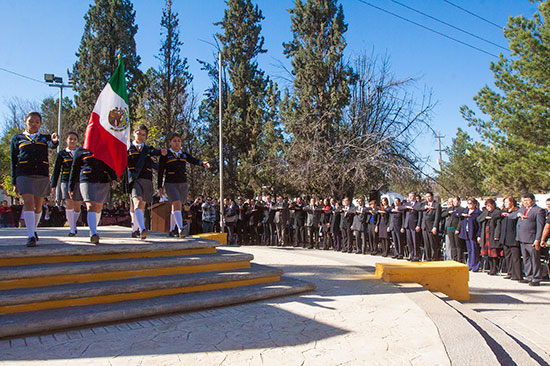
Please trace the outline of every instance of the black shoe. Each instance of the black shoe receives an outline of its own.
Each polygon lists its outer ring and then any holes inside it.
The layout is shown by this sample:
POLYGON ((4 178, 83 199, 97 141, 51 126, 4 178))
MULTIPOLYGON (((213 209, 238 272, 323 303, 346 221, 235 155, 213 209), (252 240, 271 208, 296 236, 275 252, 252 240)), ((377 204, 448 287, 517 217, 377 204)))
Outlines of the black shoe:
POLYGON ((36 231, 34 234, 34 236, 36 241, 39 241, 39 238, 36 231))
POLYGON ((393 259, 397 259, 398 257, 399 256, 395 255, 391 257, 393 259))
POLYGON ((511 279, 511 275, 507 275, 502 278, 506 279, 511 279))
POLYGON ((149 233, 147 229, 146 229, 141 232, 140 233, 140 238, 141 240, 145 240, 147 237, 149 233))
POLYGON ((90 242, 96 245, 100 244, 99 243, 99 240, 100 238, 98 234, 95 234, 90 237, 90 242))
POLYGON ((68 235, 68 237, 75 237, 76 235, 76 233, 73 233, 71 231, 68 235))
POLYGON ((35 247, 36 245, 36 238, 34 237, 29 237, 26 244, 27 247, 35 247))
POLYGON ((521 279, 517 280, 519 283, 530 283, 530 281, 525 279, 521 279))
POLYGON ((139 238, 140 236, 140 231, 138 230, 134 231, 133 231, 131 235, 132 238, 139 238))
POLYGON ((531 281, 530 283, 529 281, 529 286, 540 286, 540 282, 538 281, 531 281))
POLYGON ((179 233, 179 237, 183 239, 184 238, 186 237, 185 232, 186 231, 182 231, 179 233))
POLYGON ((403 259, 403 257, 404 256, 401 255, 397 256, 397 259, 403 259))

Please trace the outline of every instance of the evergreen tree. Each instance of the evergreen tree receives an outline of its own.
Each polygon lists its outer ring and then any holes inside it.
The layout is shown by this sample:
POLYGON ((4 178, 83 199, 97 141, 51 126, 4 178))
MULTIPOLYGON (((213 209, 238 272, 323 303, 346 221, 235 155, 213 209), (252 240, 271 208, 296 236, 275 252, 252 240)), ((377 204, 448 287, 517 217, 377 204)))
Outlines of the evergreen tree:
MULTIPOLYGON (((260 189, 264 183, 262 174, 257 175, 265 161, 268 139, 277 137, 277 125, 274 121, 274 107, 270 102, 278 99, 277 88, 257 65, 257 56, 267 51, 263 49, 264 39, 261 35, 261 22, 264 18, 260 9, 249 0, 228 0, 223 20, 214 24, 221 26, 223 32, 215 35, 221 46, 221 52, 225 70, 223 90, 224 107, 223 112, 223 129, 225 169, 224 174, 228 192, 234 194, 251 195, 260 189)), ((207 93, 200 110, 200 119, 205 125, 203 129, 210 146, 217 146, 218 131, 217 88, 212 87, 207 93)), ((204 69, 208 71, 213 80, 218 74, 214 64, 203 63, 204 69)), ((212 157, 218 153, 212 150, 212 157)), ((217 86, 217 79, 212 81, 217 86)))
POLYGON ((538 11, 532 19, 521 16, 510 18, 503 34, 508 39, 511 52, 509 59, 501 54, 498 61, 489 65, 494 74, 496 90, 486 86, 473 98, 481 112, 490 118, 479 118, 470 108, 463 106, 461 110, 463 117, 478 131, 484 144, 480 146, 478 157, 484 174, 488 177, 487 185, 493 192, 521 194, 526 191, 547 192, 550 188, 550 181, 547 167, 550 163, 550 138, 548 134, 550 127, 550 111, 548 100, 550 93, 550 72, 548 61, 550 57, 550 1, 539 2, 538 11))
MULTIPOLYGON (((182 133, 184 142, 189 141, 191 125, 191 112, 193 106, 188 103, 192 101, 188 90, 192 81, 192 77, 188 70, 188 63, 187 58, 181 58, 181 48, 183 44, 180 37, 178 13, 172 10, 172 0, 166 0, 161 21, 161 35, 163 39, 157 58, 160 62, 158 70, 151 68, 146 72, 147 86, 144 100, 145 122, 152 127, 159 139, 164 139, 174 132, 182 133)), ((156 141, 161 144, 166 141, 156 141)))
POLYGON ((350 92, 349 85, 354 81, 355 76, 351 68, 344 62, 343 53, 346 46, 344 34, 347 30, 342 5, 337 6, 337 0, 296 0, 294 9, 289 10, 291 17, 293 40, 288 43, 284 43, 284 54, 292 60, 294 78, 293 85, 294 96, 287 98, 287 114, 285 123, 288 130, 296 139, 310 139, 312 134, 318 134, 320 138, 332 142, 338 138, 338 128, 342 118, 343 109, 348 105, 350 98, 350 92))
POLYGON ((477 159, 476 148, 470 136, 458 127, 456 136, 452 141, 451 146, 445 150, 448 157, 448 162, 442 162, 441 171, 435 172, 438 174, 437 181, 438 185, 442 188, 442 193, 446 193, 452 195, 458 195, 463 197, 474 196, 482 196, 488 192, 484 189, 485 177, 482 172, 480 163, 477 159))
POLYGON ((138 69, 141 61, 136 52, 136 46, 134 38, 138 28, 135 22, 135 13, 131 0, 95 0, 84 17, 85 21, 84 31, 79 48, 76 54, 78 58, 69 74, 76 93, 75 100, 77 108, 74 119, 74 126, 69 127, 83 136, 88 121, 98 96, 115 70, 118 63, 117 52, 123 58, 127 77, 127 88, 129 99, 129 107, 132 121, 135 116, 135 110, 139 97, 139 92, 142 86, 142 72, 138 69))

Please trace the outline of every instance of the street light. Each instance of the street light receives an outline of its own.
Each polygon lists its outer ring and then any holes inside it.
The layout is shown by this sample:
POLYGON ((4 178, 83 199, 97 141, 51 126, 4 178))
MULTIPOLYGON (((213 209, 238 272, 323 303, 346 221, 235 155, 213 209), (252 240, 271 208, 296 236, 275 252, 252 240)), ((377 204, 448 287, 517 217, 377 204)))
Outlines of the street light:
MULTIPOLYGON (((60 140, 61 138, 61 128, 62 110, 63 88, 70 88, 73 86, 70 84, 63 84, 63 78, 56 76, 53 74, 44 74, 44 78, 45 82, 47 82, 50 87, 55 87, 59 88, 59 97, 58 120, 58 126, 57 133, 60 140)), ((59 153, 61 144, 58 144, 57 150, 59 153)))

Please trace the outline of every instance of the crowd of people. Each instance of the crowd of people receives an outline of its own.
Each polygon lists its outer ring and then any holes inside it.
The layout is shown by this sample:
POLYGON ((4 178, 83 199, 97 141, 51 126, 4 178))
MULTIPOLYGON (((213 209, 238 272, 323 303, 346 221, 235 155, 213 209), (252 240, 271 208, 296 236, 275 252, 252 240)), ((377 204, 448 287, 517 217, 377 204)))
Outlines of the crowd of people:
MULTIPOLYGON (((342 200, 310 198, 308 203, 301 197, 290 199, 280 196, 276 199, 270 195, 256 199, 224 199, 222 222, 228 234, 228 243, 243 245, 289 246, 383 256, 414 261, 454 260, 468 264, 469 269, 475 273, 485 268, 490 276, 501 272, 507 272, 506 278, 537 286, 543 278, 547 277, 547 267, 542 265, 548 254, 545 242, 550 238, 550 198, 547 202, 547 210, 537 206, 533 194, 525 194, 519 203, 511 196, 505 198, 502 207, 498 207, 494 199, 487 199, 481 204, 474 198, 468 198, 464 208, 459 197, 452 197, 443 205, 435 199, 433 193, 429 192, 422 197, 411 192, 406 200, 395 198, 390 204, 389 197, 382 196, 380 200, 374 199, 367 203, 360 197, 353 202, 347 197, 342 200)), ((185 204, 191 228, 199 229, 205 222, 217 229, 220 225, 219 202, 208 197, 204 202, 202 196, 185 204)))

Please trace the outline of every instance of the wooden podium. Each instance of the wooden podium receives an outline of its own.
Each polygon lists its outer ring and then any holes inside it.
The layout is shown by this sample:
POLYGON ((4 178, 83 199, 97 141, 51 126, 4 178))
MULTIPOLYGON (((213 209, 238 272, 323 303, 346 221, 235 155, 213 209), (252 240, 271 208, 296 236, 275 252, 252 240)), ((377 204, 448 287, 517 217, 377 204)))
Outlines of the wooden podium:
POLYGON ((171 207, 170 203, 165 201, 166 202, 161 202, 153 204, 151 208, 152 216, 152 221, 151 230, 153 231, 160 232, 169 233, 170 225, 170 221, 171 207))

